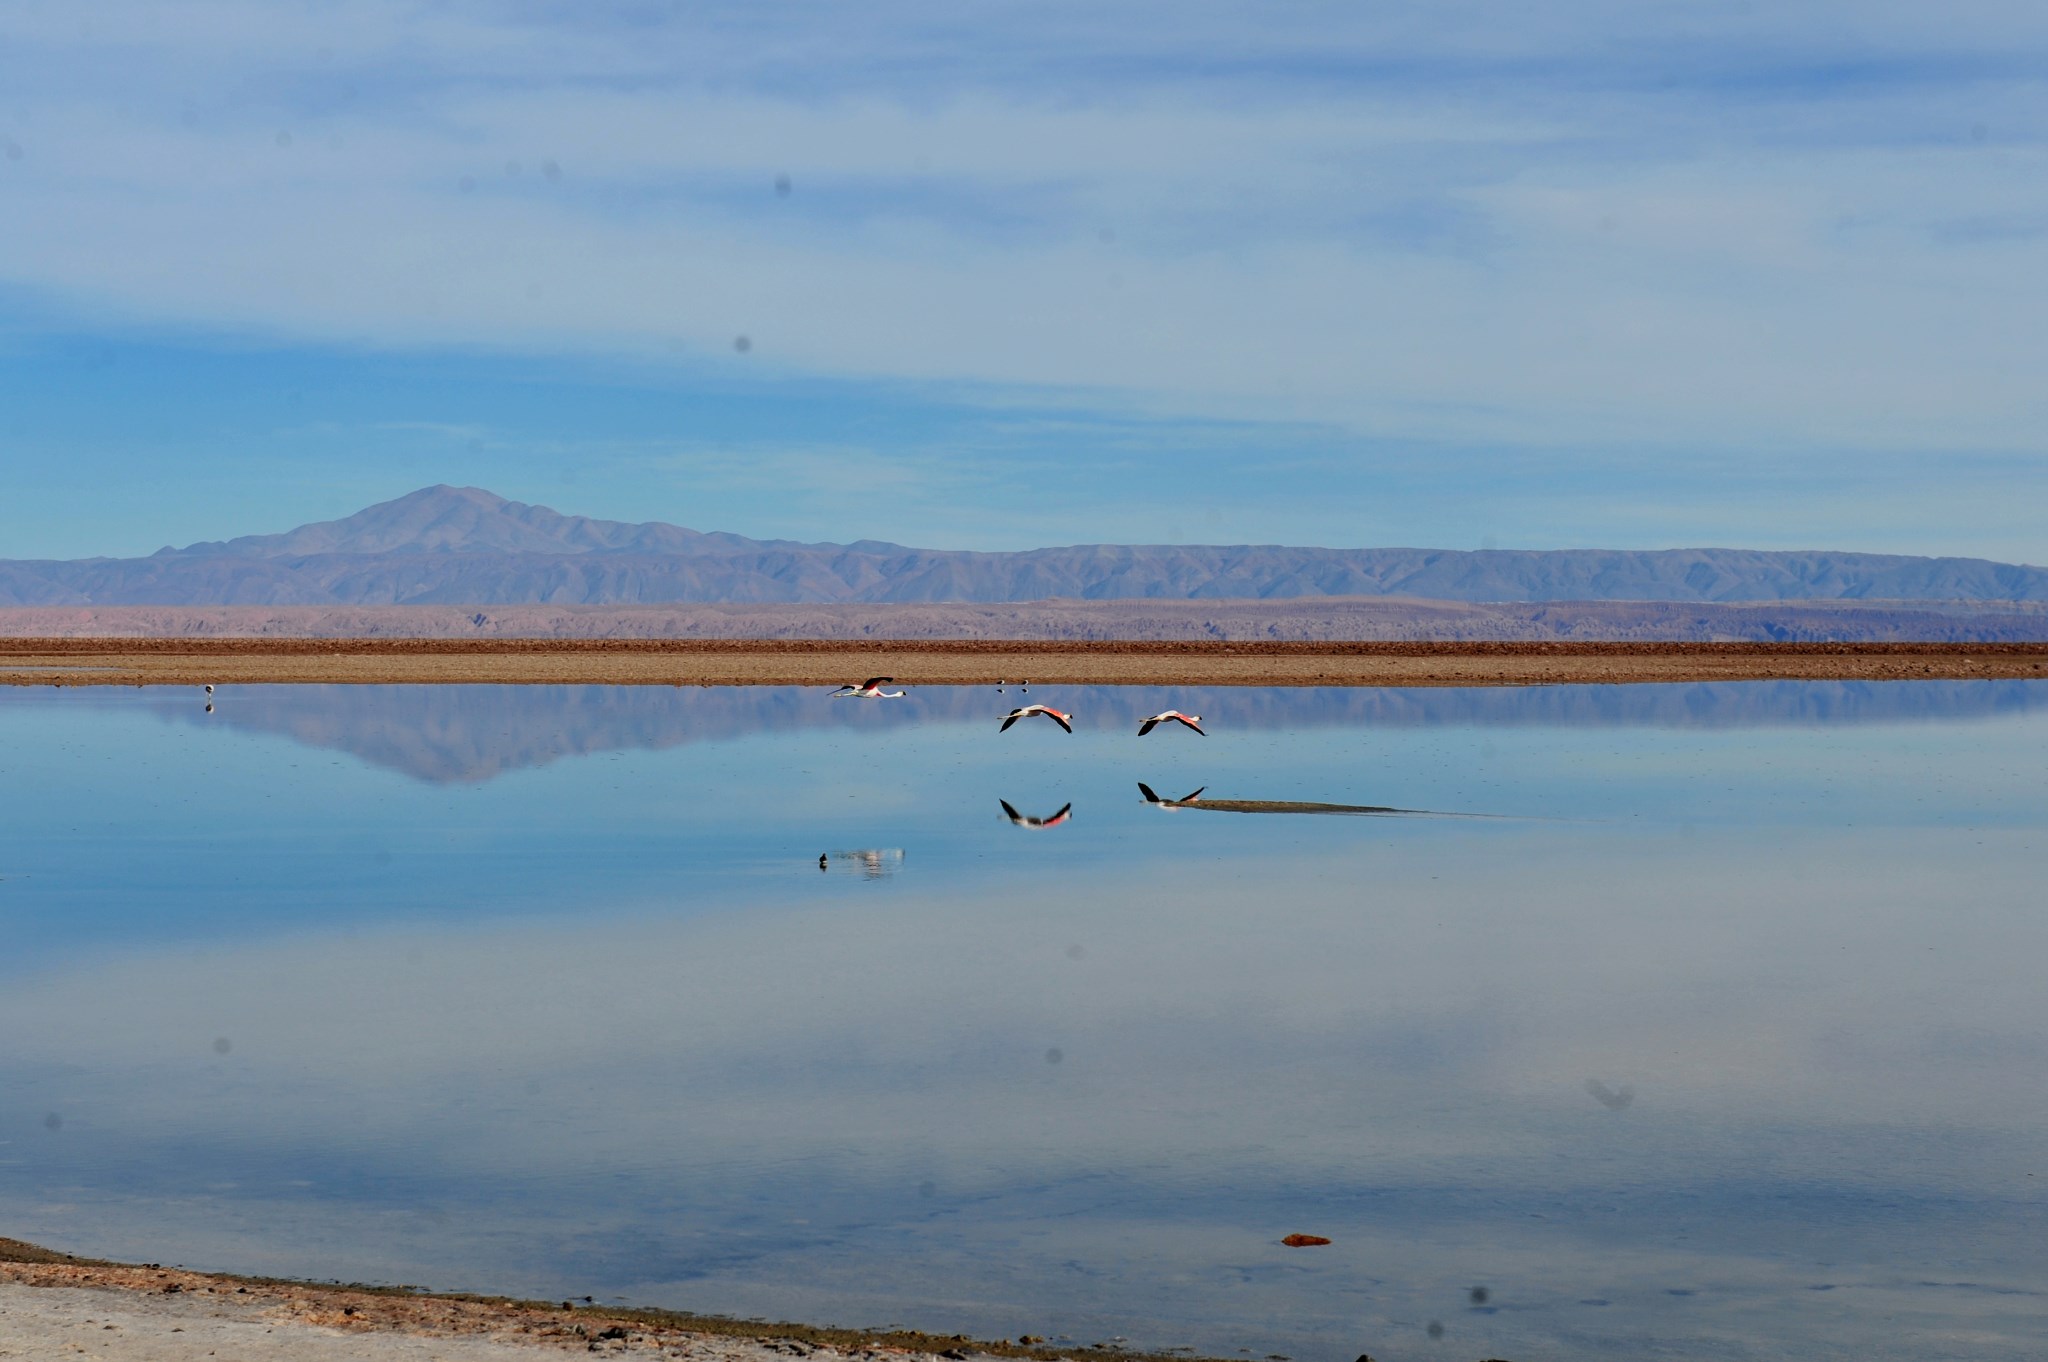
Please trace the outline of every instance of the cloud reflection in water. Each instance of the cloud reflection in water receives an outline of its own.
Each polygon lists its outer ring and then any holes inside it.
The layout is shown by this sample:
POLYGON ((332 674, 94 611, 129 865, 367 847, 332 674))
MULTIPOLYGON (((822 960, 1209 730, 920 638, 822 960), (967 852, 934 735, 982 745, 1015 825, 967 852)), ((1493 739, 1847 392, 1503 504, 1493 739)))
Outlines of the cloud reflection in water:
POLYGON ((2021 1356, 2046 1325, 2043 1195, 2024 1176, 2048 1160, 2037 1072, 2048 1059, 2037 890, 2048 719, 2032 702, 1981 723, 1680 732, 1505 726, 1484 734, 1213 729, 1200 758, 1236 788, 1528 810, 1603 801, 1598 821, 1158 818, 1131 798, 1127 733, 1040 754, 993 748, 977 724, 759 733, 711 746, 557 764, 487 786, 434 787, 298 747, 126 720, 109 708, 4 708, 8 819, 26 875, 0 884, 17 955, 0 1008, 0 1211, 8 1232, 86 1250, 263 1269, 566 1295, 594 1292, 744 1313, 1283 1351, 1299 1357, 1428 1355, 1427 1323, 1471 1356, 1870 1356, 1940 1340, 1944 1356, 2021 1356), (919 873, 874 881, 815 872, 820 846, 913 848, 919 873), (1058 837, 1018 837, 987 805, 998 787, 1021 809, 1087 801, 1058 837), (388 868, 319 854, 323 835, 397 848, 388 868), (1276 1242, 1303 1227, 1335 1241, 1306 1259, 1276 1242), (210 919, 208 904, 240 895, 269 915, 210 919), (120 930, 79 942, 94 913, 120 930))

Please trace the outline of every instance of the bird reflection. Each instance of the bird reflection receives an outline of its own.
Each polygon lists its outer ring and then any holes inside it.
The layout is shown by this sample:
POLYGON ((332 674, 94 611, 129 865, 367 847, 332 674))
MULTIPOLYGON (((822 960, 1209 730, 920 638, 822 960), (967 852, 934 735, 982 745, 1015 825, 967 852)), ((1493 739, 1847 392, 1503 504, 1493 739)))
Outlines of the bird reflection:
POLYGON ((1201 798, 1206 786, 1178 799, 1164 799, 1143 782, 1138 783, 1144 803, 1170 811, 1193 809, 1240 813, 1381 815, 1417 813, 1422 811, 1383 806, 1366 806, 1307 801, 1274 801, 1201 798))
POLYGON ((866 879, 877 879, 889 876, 900 870, 905 856, 904 850, 900 848, 841 850, 820 855, 819 870, 837 869, 859 874, 866 879))
POLYGON ((1192 805, 1200 796, 1207 787, 1199 787, 1194 791, 1176 800, 1162 798, 1143 782, 1139 782, 1138 786, 1144 803, 1169 811, 1174 811, 1182 807, 1192 805))
POLYGON ((1066 803, 1054 814, 1048 817, 1035 817, 1022 814, 1006 800, 998 800, 1010 823, 1017 826, 1035 829, 1056 827, 1069 820, 1072 808, 1071 802, 1066 803))
POLYGON ((1609 1110, 1618 1111, 1626 1109, 1633 1101, 1635 1094, 1633 1086, 1625 1083, 1611 1089, 1597 1079, 1588 1079, 1585 1084, 1586 1091, 1609 1110))

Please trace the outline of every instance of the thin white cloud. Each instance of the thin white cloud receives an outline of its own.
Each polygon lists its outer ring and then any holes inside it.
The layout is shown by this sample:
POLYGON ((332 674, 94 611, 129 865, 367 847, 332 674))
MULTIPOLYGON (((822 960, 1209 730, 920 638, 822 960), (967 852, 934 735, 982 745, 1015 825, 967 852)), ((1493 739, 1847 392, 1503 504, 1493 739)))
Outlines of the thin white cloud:
POLYGON ((1413 6, 1331 20, 1317 47, 1291 6, 1251 25, 1226 6, 1187 6, 1164 28, 1069 8, 993 7, 970 25, 881 13, 806 29, 727 8, 650 21, 632 11, 250 6, 219 0, 167 20, 153 7, 107 10, 85 33, 44 5, 13 9, 0 26, 27 54, 0 187, 11 200, 7 281, 121 316, 324 341, 612 354, 690 353, 794 373, 1050 390, 1155 414, 1325 421, 1361 432, 1555 443, 1663 438, 2038 450, 2042 416, 2036 319, 2048 302, 2041 237, 1943 232, 1955 220, 2034 221, 2048 214, 2040 127, 2012 63, 2044 37, 2023 11, 1978 6, 1948 29, 1902 6, 1865 9, 1840 33, 1809 14, 1701 25, 1685 7, 1582 5, 1541 17, 1413 6), (1026 84, 1058 50, 1068 58, 1056 80, 1026 84))

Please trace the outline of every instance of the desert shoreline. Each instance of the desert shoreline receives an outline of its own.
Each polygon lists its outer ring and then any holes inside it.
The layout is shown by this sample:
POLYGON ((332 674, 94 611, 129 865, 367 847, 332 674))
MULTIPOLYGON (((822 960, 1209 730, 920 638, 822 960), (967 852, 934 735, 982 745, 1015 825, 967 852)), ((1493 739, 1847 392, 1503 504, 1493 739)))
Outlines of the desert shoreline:
POLYGON ((2048 643, 1908 643, 1276 642, 1094 641, 182 638, 28 638, 0 640, 0 684, 74 686, 281 684, 828 685, 884 674, 904 685, 985 685, 1027 679, 1036 684, 1397 687, 1622 684, 1757 680, 1861 680, 2048 679, 2048 643))
POLYGON ((227 1353, 302 1362, 341 1362, 370 1357, 396 1362, 503 1362, 565 1352, 696 1358, 697 1362, 783 1362, 792 1356, 826 1362, 960 1362, 970 1358, 1067 1362, 1078 1353, 1125 1362, 1203 1362, 1187 1350, 1170 1357, 1098 1343, 1054 1344, 1037 1336, 1003 1341, 909 1330, 815 1326, 568 1300, 554 1301, 201 1271, 155 1263, 124 1263, 78 1257, 17 1240, 0 1238, 0 1357, 48 1355, 66 1334, 86 1337, 94 1355, 116 1362, 169 1362, 227 1353))

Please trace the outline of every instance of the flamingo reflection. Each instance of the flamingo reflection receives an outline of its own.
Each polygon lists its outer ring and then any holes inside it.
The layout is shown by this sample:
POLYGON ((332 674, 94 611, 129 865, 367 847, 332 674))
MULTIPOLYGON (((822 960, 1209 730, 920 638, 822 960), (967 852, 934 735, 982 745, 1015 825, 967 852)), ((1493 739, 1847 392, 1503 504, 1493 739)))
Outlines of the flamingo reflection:
POLYGON ((1022 814, 1006 800, 998 800, 1012 825, 1035 829, 1056 827, 1070 819, 1072 807, 1071 801, 1065 804, 1053 815, 1041 818, 1022 814))

